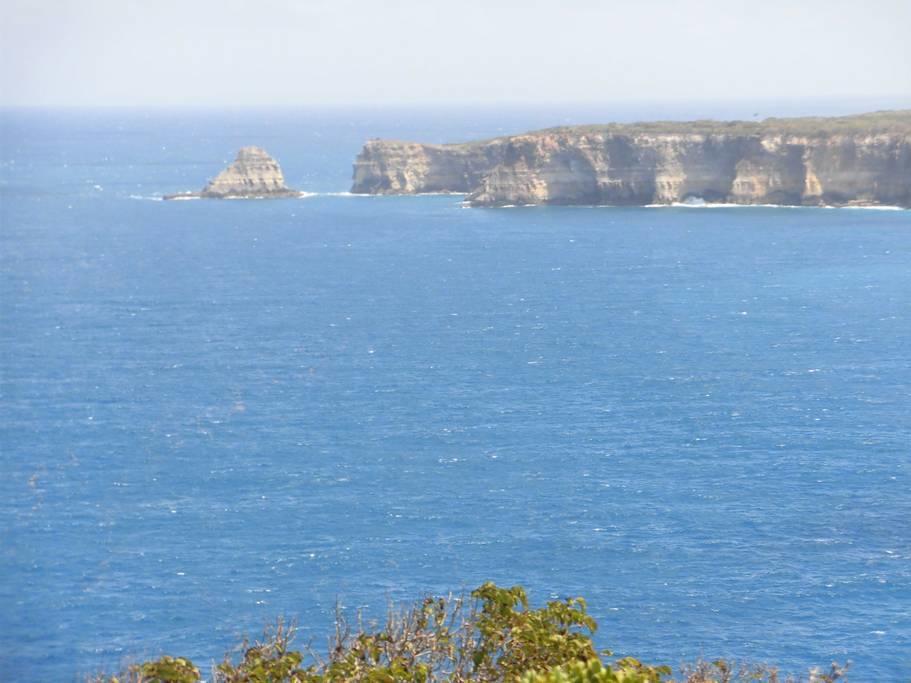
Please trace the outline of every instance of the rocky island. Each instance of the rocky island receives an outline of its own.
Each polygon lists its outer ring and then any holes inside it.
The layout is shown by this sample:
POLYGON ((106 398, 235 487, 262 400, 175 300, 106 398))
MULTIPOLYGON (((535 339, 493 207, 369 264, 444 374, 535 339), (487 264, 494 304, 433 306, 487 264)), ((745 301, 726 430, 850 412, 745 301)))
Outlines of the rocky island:
POLYGON ((301 192, 295 191, 287 187, 279 164, 261 147, 250 146, 239 149, 235 161, 222 171, 199 192, 195 193, 190 192, 170 195, 166 195, 163 199, 188 199, 199 198, 222 199, 247 198, 285 198, 301 196, 301 192))
POLYGON ((754 122, 736 121, 660 122, 561 127, 477 142, 444 145, 382 140, 369 141, 355 160, 352 192, 364 194, 464 193, 469 206, 489 206, 544 204, 579 205, 648 205, 698 201, 733 204, 899 206, 911 209, 911 109, 842 117, 773 119, 754 122))

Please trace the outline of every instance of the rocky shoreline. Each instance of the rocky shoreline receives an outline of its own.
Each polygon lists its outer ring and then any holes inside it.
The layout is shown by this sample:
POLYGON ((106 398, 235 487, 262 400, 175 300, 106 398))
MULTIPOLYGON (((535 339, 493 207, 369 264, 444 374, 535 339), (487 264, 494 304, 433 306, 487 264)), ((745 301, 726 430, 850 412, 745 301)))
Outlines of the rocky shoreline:
POLYGON ((294 198, 302 196, 302 192, 290 189, 286 184, 282 171, 277 161, 260 147, 250 146, 239 149, 235 161, 222 171, 199 192, 183 192, 164 196, 164 200, 199 199, 249 199, 272 198, 294 198))
POLYGON ((823 206, 896 206, 911 209, 911 110, 827 118, 768 119, 761 122, 664 122, 564 127, 470 143, 441 145, 382 140, 369 141, 355 160, 352 194, 389 194, 464 193, 470 206, 559 205, 669 205, 694 202, 740 205, 823 206))

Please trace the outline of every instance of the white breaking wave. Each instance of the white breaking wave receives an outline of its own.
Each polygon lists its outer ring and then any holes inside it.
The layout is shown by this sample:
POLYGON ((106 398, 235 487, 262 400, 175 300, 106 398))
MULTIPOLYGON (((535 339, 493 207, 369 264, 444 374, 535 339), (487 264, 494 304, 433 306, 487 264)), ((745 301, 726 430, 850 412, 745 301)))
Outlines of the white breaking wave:
POLYGON ((712 202, 675 202, 671 203, 660 203, 644 205, 644 208, 693 208, 697 209, 710 208, 793 208, 797 209, 806 208, 819 208, 817 207, 810 207, 770 204, 743 204, 712 202))
MULTIPOLYGON (((842 209, 880 211, 909 211, 906 207, 888 205, 852 206, 839 206, 825 205, 815 206, 764 204, 743 204, 712 202, 674 202, 641 205, 641 208, 680 208, 695 209, 768 208, 802 210, 831 209, 842 209)), ((316 197, 372 198, 391 196, 465 196, 465 193, 457 192, 419 193, 415 195, 382 195, 363 193, 353 193, 348 191, 322 192, 301 191, 296 198, 305 199, 316 197)), ((129 199, 152 201, 162 201, 164 197, 130 194, 129 199)), ((188 195, 171 197, 170 201, 184 201, 202 199, 198 196, 188 195)), ((535 204, 506 204, 490 208, 515 208, 539 206, 535 204)), ((617 205, 602 204, 600 205, 581 205, 585 208, 613 208, 617 205)), ((462 202, 462 208, 471 208, 467 202, 462 202)), ((249 199, 244 197, 226 197, 226 199, 249 199)))
POLYGON ((882 205, 878 205, 876 206, 855 206, 835 207, 838 208, 850 209, 859 210, 868 210, 891 211, 903 211, 910 210, 900 206, 882 205))
MULTIPOLYGON (((356 194, 348 192, 319 192, 301 191, 295 196, 288 198, 297 199, 307 199, 315 197, 372 197, 376 195, 356 194)), ((157 201, 164 201, 162 196, 130 194, 129 198, 134 200, 157 201)), ((178 201, 199 200, 204 198, 197 195, 188 194, 186 195, 178 195, 169 197, 168 201, 178 201)), ((230 200, 271 199, 268 197, 255 197, 225 196, 220 199, 230 200)))
POLYGON ((798 205, 763 204, 710 203, 680 202, 673 203, 651 204, 644 205, 644 208, 693 208, 697 209, 710 208, 768 208, 802 210, 835 209, 872 210, 905 211, 905 207, 884 205, 856 206, 845 206, 823 205, 810 206, 798 205))

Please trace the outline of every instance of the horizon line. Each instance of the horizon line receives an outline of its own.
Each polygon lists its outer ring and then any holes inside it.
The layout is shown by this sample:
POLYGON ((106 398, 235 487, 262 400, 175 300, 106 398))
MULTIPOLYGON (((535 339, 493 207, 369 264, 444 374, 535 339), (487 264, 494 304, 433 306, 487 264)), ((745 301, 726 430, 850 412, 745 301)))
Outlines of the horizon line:
POLYGON ((710 97, 682 98, 678 97, 606 100, 568 100, 560 102, 541 100, 514 100, 498 102, 483 100, 457 101, 398 101, 392 100, 379 102, 349 101, 251 103, 78 103, 0 103, 0 110, 99 110, 103 109, 122 110, 196 110, 329 109, 376 109, 395 110, 412 108, 425 109, 507 109, 533 106, 538 108, 555 109, 575 107, 622 107, 660 105, 697 106, 701 105, 742 106, 774 105, 797 106, 817 104, 845 104, 865 102, 870 103, 882 100, 884 109, 911 108, 911 94, 896 94, 877 95, 834 95, 794 97, 720 98, 710 97))

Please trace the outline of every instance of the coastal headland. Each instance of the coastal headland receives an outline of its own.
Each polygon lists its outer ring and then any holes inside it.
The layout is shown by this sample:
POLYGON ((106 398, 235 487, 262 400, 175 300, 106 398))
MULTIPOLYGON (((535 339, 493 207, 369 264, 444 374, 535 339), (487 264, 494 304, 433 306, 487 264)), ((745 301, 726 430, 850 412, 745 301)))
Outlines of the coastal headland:
POLYGON ((911 209, 911 109, 838 117, 772 118, 759 121, 726 121, 657 122, 559 127, 481 141, 456 144, 432 144, 387 140, 368 140, 354 163, 352 193, 405 195, 428 193, 464 193, 470 206, 555 205, 663 205, 698 201, 736 205, 837 206, 897 206, 911 209))

